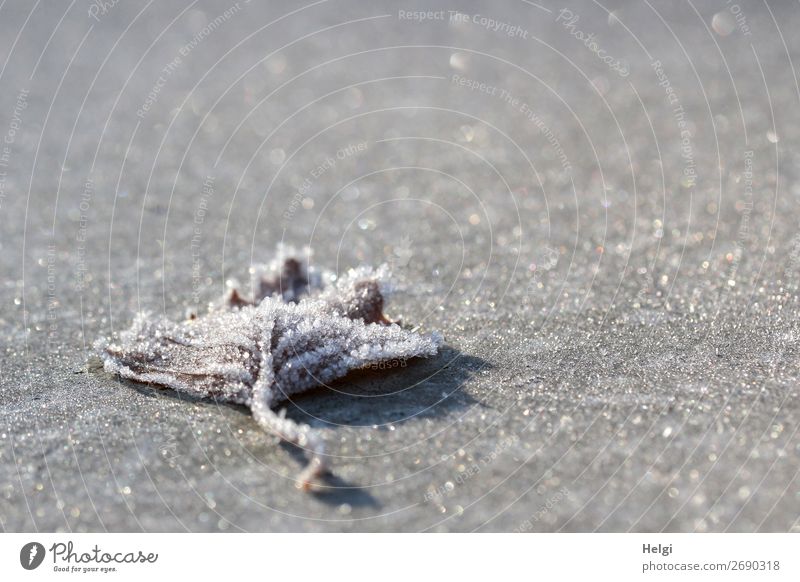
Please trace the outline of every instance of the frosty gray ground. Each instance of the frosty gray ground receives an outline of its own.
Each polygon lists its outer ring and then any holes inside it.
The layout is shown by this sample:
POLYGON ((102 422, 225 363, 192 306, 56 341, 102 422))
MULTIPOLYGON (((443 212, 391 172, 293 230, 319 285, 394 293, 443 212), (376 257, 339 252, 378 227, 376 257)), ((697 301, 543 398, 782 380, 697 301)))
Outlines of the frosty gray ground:
POLYGON ((274 406, 296 394, 343 377, 350 371, 382 362, 435 355, 443 339, 438 333, 427 336, 403 329, 385 318, 382 311, 385 296, 389 292, 388 269, 361 268, 350 272, 338 282, 324 285, 322 277, 311 277, 304 262, 291 258, 274 262, 258 279, 252 300, 244 299, 237 289, 232 289, 221 303, 204 316, 177 323, 139 313, 130 329, 120 334, 118 341, 100 340, 95 344, 106 370, 132 380, 156 384, 198 396, 248 406, 258 424, 266 431, 309 451, 312 459, 298 478, 298 485, 307 489, 326 468, 323 441, 309 426, 298 424, 273 410, 274 406))

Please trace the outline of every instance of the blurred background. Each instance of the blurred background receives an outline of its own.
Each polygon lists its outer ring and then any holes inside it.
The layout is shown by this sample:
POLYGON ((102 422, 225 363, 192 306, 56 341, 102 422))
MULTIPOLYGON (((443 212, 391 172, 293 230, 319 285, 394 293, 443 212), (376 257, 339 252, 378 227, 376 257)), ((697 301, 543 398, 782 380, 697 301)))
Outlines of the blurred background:
POLYGON ((797 39, 800 11, 796 2, 650 2, 376 2, 76 1, 56 4, 10 0, 0 6, 0 524, 5 531, 431 530, 436 531, 786 531, 798 529, 798 436, 797 283, 800 270, 797 39), (190 310, 201 312, 231 284, 248 282, 251 265, 269 260, 279 242, 313 250, 313 264, 339 271, 362 264, 390 263, 400 288, 387 313, 425 331, 442 330, 448 345, 441 357, 397 371, 363 373, 295 400, 287 413, 325 433, 335 474, 328 489, 313 496, 294 490, 299 455, 260 432, 244 410, 119 381, 86 365, 92 342, 126 328, 138 310, 180 320, 190 310))

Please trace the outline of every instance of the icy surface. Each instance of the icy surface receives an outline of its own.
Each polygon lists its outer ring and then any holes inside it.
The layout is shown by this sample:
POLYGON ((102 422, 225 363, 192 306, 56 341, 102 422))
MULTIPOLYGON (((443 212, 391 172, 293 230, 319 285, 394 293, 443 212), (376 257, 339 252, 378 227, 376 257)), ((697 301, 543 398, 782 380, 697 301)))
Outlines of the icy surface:
MULTIPOLYGON (((622 78, 556 19, 563 5, 549 0, 439 3, 442 8, 520 26, 527 39, 466 21, 401 21, 397 10, 434 10, 435 2, 239 2, 239 10, 184 55, 180 51, 234 2, 119 2, 97 21, 87 15, 87 4, 6 0, 0 14, 0 284, 0 530, 262 531, 266 530, 785 531, 797 529, 800 492, 800 363, 798 313, 800 270, 800 90, 800 11, 796 2, 739 2, 733 30, 727 2, 569 2, 580 30, 631 71, 622 78), (305 454, 267 439, 247 408, 148 386, 84 366, 95 339, 125 332, 136 312, 148 312, 157 324, 206 314, 228 288, 238 288, 243 306, 252 301, 258 265, 279 243, 313 249, 308 273, 343 278, 352 266, 390 264, 398 292, 385 314, 424 335, 440 329, 447 341, 437 357, 378 365, 285 400, 286 418, 322 437, 334 476, 327 490, 310 495, 292 487, 305 454), (162 74, 165 78, 155 100, 148 97, 162 74)), ((279 262, 264 273, 272 282, 283 267, 279 262)))

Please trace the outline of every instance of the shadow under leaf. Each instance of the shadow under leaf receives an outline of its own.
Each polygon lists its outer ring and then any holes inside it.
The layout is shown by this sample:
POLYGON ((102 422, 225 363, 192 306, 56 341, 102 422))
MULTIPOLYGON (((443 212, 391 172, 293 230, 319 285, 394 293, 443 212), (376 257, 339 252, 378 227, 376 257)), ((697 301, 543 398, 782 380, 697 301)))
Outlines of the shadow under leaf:
MULTIPOLYGON (((400 423, 415 418, 428 418, 444 416, 479 403, 463 391, 464 384, 476 373, 490 367, 489 363, 477 357, 465 354, 449 346, 443 346, 436 357, 410 360, 402 365, 382 370, 367 369, 356 371, 329 386, 323 386, 296 396, 283 403, 287 416, 296 421, 316 427, 346 426, 354 428, 381 426, 400 423)), ((349 504, 354 507, 369 506, 377 507, 378 503, 367 489, 347 482, 334 474, 328 474, 312 494, 322 502, 332 504, 349 504)), ((168 398, 204 406, 225 407, 248 415, 249 411, 245 406, 212 400, 160 387, 119 378, 94 367, 94 372, 150 398, 168 398)), ((304 451, 295 446, 282 442, 281 447, 301 464, 306 462, 304 451)))

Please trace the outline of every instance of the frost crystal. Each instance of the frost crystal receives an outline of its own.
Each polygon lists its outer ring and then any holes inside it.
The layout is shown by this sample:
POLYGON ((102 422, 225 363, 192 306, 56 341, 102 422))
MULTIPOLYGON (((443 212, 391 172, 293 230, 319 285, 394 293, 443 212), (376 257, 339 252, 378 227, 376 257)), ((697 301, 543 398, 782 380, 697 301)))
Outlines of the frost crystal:
POLYGON ((198 396, 246 405, 250 408, 256 421, 264 430, 310 451, 311 460, 299 478, 299 485, 306 488, 325 470, 323 439, 306 425, 301 425, 275 412, 274 407, 291 396, 345 376, 349 371, 391 361, 435 355, 443 340, 439 333, 425 336, 404 329, 386 319, 383 313, 384 298, 391 292, 388 268, 358 268, 326 287, 324 280, 333 278, 310 272, 306 261, 289 255, 285 255, 264 268, 254 270, 253 300, 245 299, 235 288, 229 291, 222 302, 204 316, 177 323, 139 313, 130 329, 121 333, 116 341, 98 340, 95 345, 106 370, 132 380, 160 385, 198 396))

